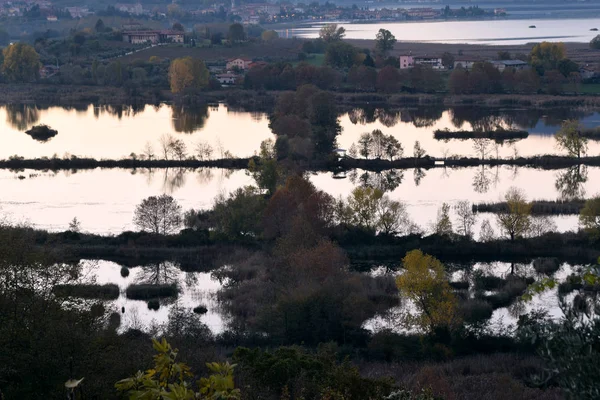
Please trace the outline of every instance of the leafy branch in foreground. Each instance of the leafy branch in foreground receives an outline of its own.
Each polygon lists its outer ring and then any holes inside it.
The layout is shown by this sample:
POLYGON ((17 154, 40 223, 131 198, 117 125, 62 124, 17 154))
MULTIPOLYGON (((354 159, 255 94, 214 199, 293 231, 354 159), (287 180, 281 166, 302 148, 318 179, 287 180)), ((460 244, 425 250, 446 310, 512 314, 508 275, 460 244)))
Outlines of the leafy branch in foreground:
POLYGON ((153 339, 153 348, 159 353, 153 357, 155 363, 155 367, 144 372, 139 371, 132 377, 118 381, 115 385, 116 389, 127 396, 131 400, 187 400, 196 399, 219 400, 237 400, 241 398, 240 390, 234 388, 233 373, 236 364, 222 363, 206 363, 211 375, 207 378, 201 378, 197 383, 197 392, 188 380, 192 375, 189 367, 185 363, 175 362, 179 351, 173 348, 164 338, 160 341, 153 339))

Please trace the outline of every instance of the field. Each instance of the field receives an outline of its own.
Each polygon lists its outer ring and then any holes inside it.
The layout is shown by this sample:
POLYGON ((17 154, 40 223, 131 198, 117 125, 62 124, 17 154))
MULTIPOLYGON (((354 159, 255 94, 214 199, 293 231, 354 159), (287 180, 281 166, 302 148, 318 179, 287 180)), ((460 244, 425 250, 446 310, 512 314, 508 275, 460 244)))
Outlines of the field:
POLYGON ((238 57, 244 57, 255 59, 273 58, 278 59, 296 60, 299 52, 301 51, 302 41, 293 39, 280 39, 266 43, 249 43, 237 46, 227 47, 189 47, 181 45, 165 46, 158 46, 123 57, 121 61, 128 63, 137 60, 147 60, 153 56, 171 59, 188 56, 202 59, 206 61, 220 61, 238 57))

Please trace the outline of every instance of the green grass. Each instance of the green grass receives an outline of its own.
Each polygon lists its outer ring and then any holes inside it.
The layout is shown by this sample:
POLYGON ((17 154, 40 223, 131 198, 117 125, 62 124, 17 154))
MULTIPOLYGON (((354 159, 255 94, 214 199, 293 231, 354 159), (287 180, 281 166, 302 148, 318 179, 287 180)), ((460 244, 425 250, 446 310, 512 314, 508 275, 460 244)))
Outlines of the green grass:
POLYGON ((584 84, 580 85, 580 92, 586 94, 600 94, 600 84, 584 84))

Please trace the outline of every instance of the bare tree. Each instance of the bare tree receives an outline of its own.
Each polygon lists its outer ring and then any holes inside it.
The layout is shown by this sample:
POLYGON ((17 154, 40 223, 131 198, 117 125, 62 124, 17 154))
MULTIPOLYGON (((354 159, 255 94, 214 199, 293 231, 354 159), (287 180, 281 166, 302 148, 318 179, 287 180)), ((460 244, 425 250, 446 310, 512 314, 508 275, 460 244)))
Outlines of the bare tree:
POLYGON ((413 152, 413 157, 415 158, 419 158, 419 159, 425 156, 426 152, 425 151, 421 146, 419 141, 416 141, 414 145, 413 152))
POLYGON ((154 149, 151 143, 150 142, 146 142, 146 143, 142 151, 142 152, 146 158, 146 159, 150 160, 154 159, 155 155, 154 149))
POLYGON ((184 142, 180 139, 174 139, 170 144, 172 154, 181 161, 185 159, 187 154, 187 147, 184 142))
POLYGON ((81 224, 77 217, 74 217, 72 221, 69 224, 69 229, 67 229, 71 232, 78 233, 81 231, 81 224))
POLYGON ((473 227, 476 222, 476 215, 473 213, 471 203, 467 201, 461 201, 454 206, 454 208, 456 213, 458 217, 457 230, 459 234, 471 238, 473 235, 473 227))
POLYGON ((528 233, 528 237, 538 237, 548 233, 557 231, 557 226, 550 216, 545 215, 543 216, 535 216, 531 217, 530 227, 528 233))
POLYGON ((162 150, 163 159, 168 160, 169 158, 172 154, 172 149, 173 143, 176 139, 170 134, 164 134, 160 137, 159 141, 160 145, 161 152, 162 150))
POLYGON ((475 151, 479 154, 481 159, 484 160, 487 154, 489 149, 490 141, 491 140, 483 138, 473 139, 473 147, 475 151))
POLYGON ((213 150, 212 146, 209 144, 203 141, 199 141, 196 145, 196 154, 199 160, 210 160, 211 156, 212 156, 213 150))
POLYGON ((156 234, 170 234, 176 232, 180 226, 182 221, 181 214, 181 207, 173 197, 165 194, 158 196, 152 196, 145 199, 136 207, 134 218, 134 224, 140 229, 144 231, 149 231, 156 234))

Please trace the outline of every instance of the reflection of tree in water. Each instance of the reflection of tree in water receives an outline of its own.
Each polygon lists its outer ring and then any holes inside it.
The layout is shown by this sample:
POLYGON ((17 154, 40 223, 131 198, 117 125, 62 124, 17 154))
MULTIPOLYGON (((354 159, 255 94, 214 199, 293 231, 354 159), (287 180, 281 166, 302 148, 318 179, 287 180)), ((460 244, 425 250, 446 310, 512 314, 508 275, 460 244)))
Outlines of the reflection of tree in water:
POLYGON ((207 184, 211 182, 213 178, 213 170, 210 168, 200 168, 197 172, 197 182, 202 185, 207 184))
POLYGON ((375 113, 377 118, 381 124, 387 127, 392 127, 396 125, 400 120, 400 113, 397 111, 388 110, 384 109, 377 109, 375 113))
POLYGON ((17 130, 21 131, 25 130, 32 125, 38 122, 40 118, 40 111, 37 106, 20 104, 9 104, 6 106, 7 118, 7 123, 11 126, 17 130))
POLYGON ((171 262, 159 262, 146 265, 141 267, 141 271, 136 277, 136 283, 152 284, 155 285, 177 283, 180 275, 180 270, 177 265, 171 262))
POLYGON ((430 127, 434 125, 437 121, 441 119, 445 108, 438 106, 429 106, 425 107, 420 107, 413 109, 402 110, 401 117, 402 121, 408 121, 412 122, 415 127, 420 128, 430 127))
MULTIPOLYGON (((144 112, 145 108, 145 104, 137 104, 133 105, 104 105, 94 106, 94 116, 97 118, 101 114, 105 113, 118 118, 119 120, 123 118, 123 116, 127 117, 131 117, 136 115, 139 113, 144 112)), ((87 106, 86 109, 87 112, 87 106)))
POLYGON ((172 121, 173 127, 176 132, 191 133, 203 128, 209 116, 209 112, 208 105, 203 105, 192 107, 187 107, 172 105, 172 121))
POLYGON ((403 171, 399 170, 389 170, 378 172, 365 171, 358 176, 358 171, 354 170, 347 174, 353 184, 359 184, 364 187, 369 187, 378 189, 384 192, 390 192, 396 189, 401 184, 404 177, 403 171))
POLYGON ((372 107, 365 107, 363 108, 356 108, 352 110, 347 114, 351 122, 355 125, 359 124, 364 125, 376 122, 376 116, 375 114, 376 108, 372 107))
POLYGON ((485 165, 481 165, 480 169, 477 169, 473 179, 472 185, 475 192, 480 193, 487 193, 489 189, 491 182, 490 174, 487 170, 485 165))
POLYGON ((182 187, 185 183, 186 176, 186 172, 187 172, 185 168, 167 168, 163 170, 163 180, 162 189, 164 193, 173 194, 177 190, 182 187))
POLYGON ((415 185, 418 186, 420 185, 421 181, 426 175, 425 170, 424 170, 420 168, 415 168, 413 172, 413 176, 415 185))
POLYGON ((479 107, 454 107, 449 110, 452 124, 457 128, 461 128, 463 124, 468 123, 472 126, 474 131, 489 131, 494 130, 499 126, 507 126, 509 123, 498 109, 485 108, 479 107))
POLYGON ((567 200, 580 199, 584 198, 586 193, 584 185, 587 181, 588 177, 586 166, 578 165, 577 166, 573 166, 559 172, 556 176, 555 187, 559 194, 561 200, 567 200))

